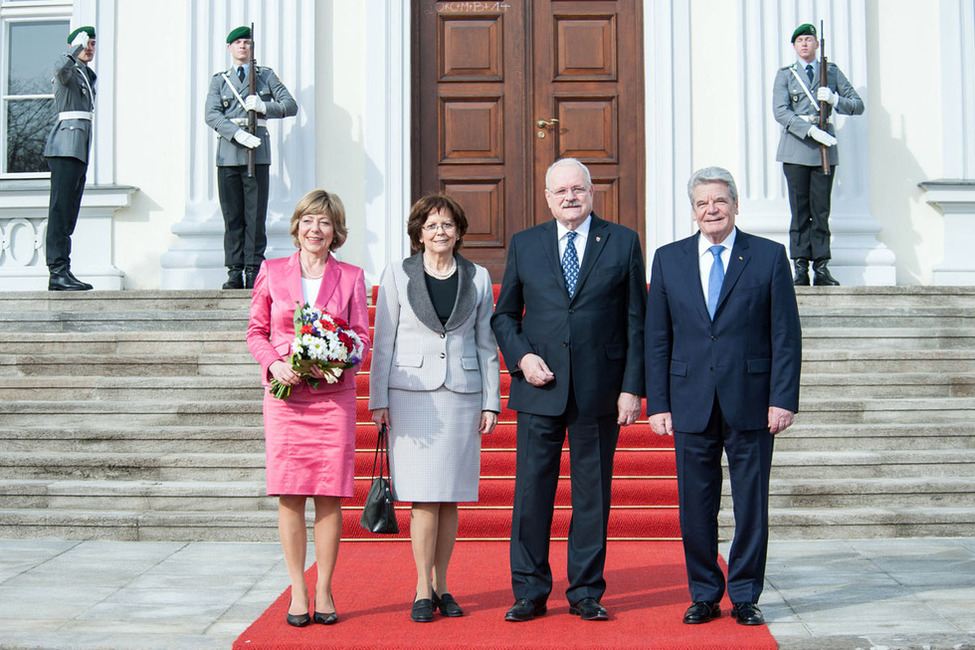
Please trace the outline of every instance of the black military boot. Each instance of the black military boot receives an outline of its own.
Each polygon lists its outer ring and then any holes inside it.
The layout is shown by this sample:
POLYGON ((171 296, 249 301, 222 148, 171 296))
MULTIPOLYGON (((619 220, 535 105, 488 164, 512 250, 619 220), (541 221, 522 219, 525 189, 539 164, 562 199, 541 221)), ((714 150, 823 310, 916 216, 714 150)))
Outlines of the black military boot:
POLYGON ((244 282, 242 274, 243 268, 242 266, 230 266, 228 269, 228 280, 221 287, 226 290, 243 289, 244 287, 244 282))
POLYGON ((830 273, 827 267, 828 259, 814 260, 813 267, 814 275, 813 282, 814 286, 839 286, 840 284, 830 273))
POLYGON ((249 265, 244 267, 244 289, 253 289, 255 280, 257 275, 259 271, 259 266, 251 266, 249 265))
POLYGON ((49 266, 50 277, 48 291, 77 291, 92 290, 92 285, 79 281, 71 275, 67 263, 57 263, 49 266))
POLYGON ((74 282, 78 283, 83 286, 83 290, 93 290, 93 285, 82 281, 77 278, 73 273, 70 268, 70 261, 66 267, 66 273, 74 282))
POLYGON ((809 286, 810 282, 809 269, 809 261, 806 259, 799 258, 794 260, 795 268, 794 286, 809 286))

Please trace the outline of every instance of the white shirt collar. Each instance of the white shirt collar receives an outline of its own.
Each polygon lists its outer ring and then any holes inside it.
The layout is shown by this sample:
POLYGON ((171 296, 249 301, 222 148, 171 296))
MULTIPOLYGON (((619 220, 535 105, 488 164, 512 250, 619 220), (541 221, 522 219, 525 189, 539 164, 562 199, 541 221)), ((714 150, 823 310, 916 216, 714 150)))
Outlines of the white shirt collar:
MULTIPOLYGON (((699 257, 703 257, 705 255, 710 255, 710 247, 714 245, 704 235, 699 233, 698 240, 699 257)), ((719 244, 726 249, 721 253, 724 254, 727 250, 728 254, 733 249, 736 238, 737 230, 736 226, 729 235, 719 244)))
MULTIPOLYGON (((591 213, 580 226, 574 229, 578 236, 584 239, 588 237, 592 219, 591 213)), ((557 232, 559 240, 562 240, 565 235, 570 231, 557 220, 556 221, 557 232)))

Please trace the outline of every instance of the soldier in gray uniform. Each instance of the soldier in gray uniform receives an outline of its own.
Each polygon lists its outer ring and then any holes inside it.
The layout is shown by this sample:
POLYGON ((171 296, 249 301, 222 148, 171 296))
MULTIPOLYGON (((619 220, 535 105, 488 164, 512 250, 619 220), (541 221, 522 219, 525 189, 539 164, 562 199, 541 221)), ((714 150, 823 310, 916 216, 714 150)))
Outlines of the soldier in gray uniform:
POLYGON ((266 241, 265 225, 268 200, 270 153, 266 119, 294 116, 298 108, 293 97, 271 68, 257 66, 257 94, 248 96, 252 44, 250 27, 238 27, 230 32, 226 39, 233 64, 229 70, 215 74, 211 80, 205 106, 205 122, 219 134, 216 160, 218 175, 218 192, 225 224, 224 247, 228 278, 223 289, 251 288, 264 256, 266 241), (258 135, 254 136, 245 130, 249 109, 258 112, 258 135), (247 176, 247 157, 249 149, 256 149, 255 177, 247 176))
POLYGON ((792 34, 792 43, 797 55, 797 63, 781 68, 776 75, 772 94, 774 118, 784 127, 775 160, 782 162, 788 188, 792 218, 790 230, 790 256, 795 262, 794 285, 801 286, 810 284, 809 264, 812 260, 814 274, 813 285, 839 285, 829 272, 827 264, 831 256, 829 223, 831 190, 834 176, 832 172, 838 162, 834 125, 828 122, 828 130, 819 129, 819 101, 827 101, 838 114, 858 115, 864 112, 864 103, 839 68, 828 61, 826 88, 820 85, 820 66, 816 56, 819 45, 814 25, 806 23, 798 27, 792 34), (822 173, 820 144, 829 147, 830 175, 822 173))
POLYGON ((46 261, 50 274, 48 290, 92 290, 92 285, 78 280, 70 270, 71 237, 75 229, 85 185, 92 131, 96 75, 89 66, 95 54, 95 29, 91 26, 83 26, 72 31, 67 40, 69 47, 55 62, 53 83, 57 119, 47 139, 44 152, 51 174, 51 184, 48 221, 46 235, 46 261))

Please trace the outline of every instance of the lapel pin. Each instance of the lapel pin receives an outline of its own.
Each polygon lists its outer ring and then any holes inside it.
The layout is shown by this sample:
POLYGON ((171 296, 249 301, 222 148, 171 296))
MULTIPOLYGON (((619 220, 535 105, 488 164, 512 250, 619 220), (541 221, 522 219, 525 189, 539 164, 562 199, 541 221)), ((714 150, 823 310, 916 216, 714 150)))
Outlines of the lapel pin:
POLYGON ((601 241, 601 237, 598 236, 595 238, 597 243, 601 241))
POLYGON ((738 259, 741 261, 743 261, 743 257, 739 256, 738 259))

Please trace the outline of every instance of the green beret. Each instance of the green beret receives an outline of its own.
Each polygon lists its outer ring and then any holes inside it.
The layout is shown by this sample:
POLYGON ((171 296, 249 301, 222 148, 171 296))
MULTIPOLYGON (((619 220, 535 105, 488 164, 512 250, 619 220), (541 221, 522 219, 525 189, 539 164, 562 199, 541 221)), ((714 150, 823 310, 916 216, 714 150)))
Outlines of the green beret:
POLYGON ((79 33, 83 31, 88 34, 89 38, 94 39, 96 38, 95 31, 94 27, 90 26, 82 26, 72 31, 69 35, 67 39, 67 43, 71 44, 74 39, 79 33))
POLYGON ((815 37, 817 36, 816 29, 813 25, 809 23, 805 23, 797 27, 793 33, 791 39, 791 43, 795 44, 794 43, 796 39, 800 36, 807 35, 815 37))
POLYGON ((249 27, 245 26, 241 26, 231 31, 228 35, 226 41, 228 45, 239 39, 244 38, 251 39, 251 31, 249 27))

